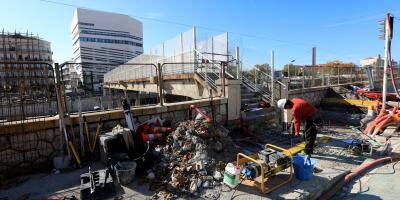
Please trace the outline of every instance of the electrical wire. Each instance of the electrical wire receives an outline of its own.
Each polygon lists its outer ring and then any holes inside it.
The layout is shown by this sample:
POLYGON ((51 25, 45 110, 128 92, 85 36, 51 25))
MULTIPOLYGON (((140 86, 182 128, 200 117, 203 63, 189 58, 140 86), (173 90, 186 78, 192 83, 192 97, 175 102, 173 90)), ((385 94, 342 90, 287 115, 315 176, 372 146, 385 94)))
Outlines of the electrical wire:
MULTIPOLYGON (((246 33, 230 31, 204 26, 195 26, 196 28, 213 31, 220 32, 226 32, 237 35, 250 38, 266 40, 294 45, 305 46, 315 46, 314 44, 304 43, 305 42, 300 42, 285 40, 278 39, 262 35, 255 35, 246 33)), ((191 24, 187 24, 179 22, 161 19, 147 17, 135 15, 128 15, 135 18, 139 18, 147 20, 154 21, 162 23, 171 24, 187 27, 193 27, 193 25, 191 24)), ((65 6, 77 8, 81 8, 90 9, 82 6, 55 1, 49 0, 38 0, 42 2, 48 3, 65 6)))
POLYGON ((135 160, 135 161, 143 158, 148 152, 150 148, 150 146, 149 142, 146 142, 147 146, 147 148, 145 152, 141 155, 136 158, 132 159, 134 160, 135 160))
MULTIPOLYGON (((256 35, 240 32, 230 31, 204 26, 196 26, 196 28, 213 31, 220 32, 226 32, 244 37, 257 39, 273 41, 285 44, 303 46, 316 46, 316 44, 307 43, 294 41, 284 40, 278 39, 263 35, 256 35)), ((135 18, 140 18, 146 20, 154 21, 156 22, 170 24, 187 27, 193 27, 193 25, 174 21, 167 20, 141 16, 135 15, 128 15, 135 18)), ((77 5, 65 3, 57 1, 49 0, 37 0, 43 2, 48 3, 65 6, 76 8, 80 8, 91 9, 89 8, 77 5)), ((399 20, 400 20, 400 19, 396 18, 394 19, 399 20)), ((332 51, 325 49, 326 50, 332 52, 332 51)))
POLYGON ((243 178, 238 185, 232 190, 234 190, 230 198, 230 200, 233 200, 234 199, 234 195, 236 192, 238 188, 244 180, 243 178))

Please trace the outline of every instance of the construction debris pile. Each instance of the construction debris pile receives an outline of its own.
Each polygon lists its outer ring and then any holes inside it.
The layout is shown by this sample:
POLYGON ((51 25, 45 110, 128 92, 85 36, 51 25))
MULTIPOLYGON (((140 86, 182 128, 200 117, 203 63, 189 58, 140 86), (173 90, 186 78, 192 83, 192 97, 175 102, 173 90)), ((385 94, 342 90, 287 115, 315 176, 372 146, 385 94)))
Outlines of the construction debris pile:
POLYGON ((223 176, 223 170, 227 162, 234 158, 238 151, 228 134, 228 130, 222 127, 215 127, 201 120, 192 121, 188 121, 180 122, 175 130, 167 139, 167 143, 162 146, 160 145, 155 148, 155 153, 159 155, 159 160, 156 165, 152 169, 156 177, 150 182, 150 189, 159 191, 152 197, 155 199, 168 199, 174 197, 180 197, 199 196, 203 190, 222 184, 223 176))

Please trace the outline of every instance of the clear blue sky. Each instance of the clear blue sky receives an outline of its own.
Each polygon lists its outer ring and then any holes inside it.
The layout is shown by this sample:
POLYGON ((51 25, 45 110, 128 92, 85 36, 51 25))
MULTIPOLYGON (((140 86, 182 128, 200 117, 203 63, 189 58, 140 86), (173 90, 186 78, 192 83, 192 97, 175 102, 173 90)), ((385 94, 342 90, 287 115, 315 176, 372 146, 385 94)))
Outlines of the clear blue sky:
MULTIPOLYGON (((397 19, 395 20, 393 48, 393 58, 399 61, 400 49, 400 1, 378 0, 282 0, 236 0, 146 0, 52 0, 82 7, 131 15, 142 21, 144 28, 144 44, 145 52, 153 46, 176 35, 181 32, 191 27, 140 18, 143 17, 170 21, 178 23, 218 29, 232 32, 229 36, 232 43, 240 46, 243 58, 248 65, 269 61, 269 53, 271 49, 275 49, 277 68, 296 58, 295 64, 309 64, 311 60, 311 51, 312 46, 317 46, 317 62, 321 63, 336 59, 359 64, 359 59, 383 53, 383 41, 378 39, 378 20, 383 19, 386 12, 392 12, 397 19), (248 37, 243 34, 247 34, 258 37, 248 37)), ((10 31, 32 32, 51 42, 54 53, 53 57, 56 62, 63 62, 72 57, 70 30, 70 25, 74 10, 71 6, 59 5, 38 0, 0 0, 1 4, 0 10, 1 28, 10 31)), ((216 34, 220 32, 198 28, 202 36, 216 34)))

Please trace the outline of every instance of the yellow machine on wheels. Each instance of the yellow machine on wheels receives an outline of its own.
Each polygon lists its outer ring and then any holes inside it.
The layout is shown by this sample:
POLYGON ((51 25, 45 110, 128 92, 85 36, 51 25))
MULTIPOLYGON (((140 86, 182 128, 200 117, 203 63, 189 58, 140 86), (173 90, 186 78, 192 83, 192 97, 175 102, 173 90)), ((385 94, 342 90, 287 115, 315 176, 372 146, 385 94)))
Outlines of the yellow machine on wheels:
POLYGON ((269 193, 277 189, 287 183, 290 182, 293 177, 293 163, 292 156, 295 155, 305 148, 305 143, 301 143, 289 149, 285 149, 271 144, 266 144, 264 150, 259 152, 258 154, 246 155, 242 153, 237 153, 237 161, 236 165, 240 167, 245 168, 251 173, 248 174, 255 175, 251 178, 242 176, 243 184, 244 184, 258 188, 262 193, 269 193), (271 178, 279 173, 284 171, 289 168, 289 177, 277 184, 273 185, 271 183, 271 178))

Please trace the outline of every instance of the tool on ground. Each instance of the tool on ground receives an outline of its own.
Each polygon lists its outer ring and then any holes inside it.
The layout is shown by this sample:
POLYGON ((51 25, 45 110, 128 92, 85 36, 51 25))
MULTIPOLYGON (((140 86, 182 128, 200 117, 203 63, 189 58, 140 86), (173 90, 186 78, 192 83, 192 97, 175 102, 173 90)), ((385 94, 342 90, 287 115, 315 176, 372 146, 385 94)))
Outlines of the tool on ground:
POLYGON ((96 145, 100 132, 101 129, 103 125, 103 121, 101 117, 99 120, 99 123, 97 125, 95 134, 92 142, 90 135, 90 134, 86 117, 84 115, 83 120, 84 118, 84 123, 86 138, 90 152, 93 153, 95 149, 96 145))
POLYGON ((68 141, 68 145, 72 152, 74 156, 75 160, 78 165, 81 165, 81 161, 78 153, 75 148, 75 147, 71 141, 68 141))
POLYGON ((137 120, 133 118, 132 115, 130 108, 130 105, 127 99, 123 99, 122 101, 122 105, 125 118, 128 128, 132 131, 136 131, 136 129, 138 125, 136 121, 137 120))
POLYGON ((88 144, 89 150, 93 149, 91 147, 90 139, 90 135, 88 126, 86 117, 84 115, 83 117, 85 130, 86 138, 88 144))
POLYGON ((115 171, 111 163, 106 169, 95 171, 91 171, 91 169, 89 166, 89 172, 87 173, 81 174, 80 178, 81 182, 80 191, 80 199, 84 200, 101 199, 113 198, 116 194, 116 190, 114 182, 115 176, 115 171))
POLYGON ((343 142, 347 144, 347 146, 348 152, 354 155, 361 155, 366 152, 370 152, 368 153, 372 154, 372 147, 370 143, 368 141, 364 140, 351 139, 343 140, 343 142))
POLYGON ((103 123, 102 118, 100 118, 100 122, 97 125, 96 132, 93 139, 93 144, 91 145, 91 149, 90 149, 92 153, 94 152, 98 138, 98 137, 100 133, 101 127, 102 129, 103 123))
POLYGON ((242 169, 240 178, 244 179, 243 184, 244 184, 258 188, 262 193, 269 193, 277 189, 287 183, 292 179, 293 175, 293 165, 292 156, 298 153, 305 148, 305 143, 301 143, 289 149, 285 149, 271 144, 266 144, 263 150, 262 150, 256 154, 248 155, 241 153, 237 153, 237 160, 236 167, 242 169), (271 178, 276 175, 286 170, 289 169, 290 176, 285 180, 277 184, 273 185, 271 183, 271 178), (267 184, 267 187, 264 186, 267 184))

